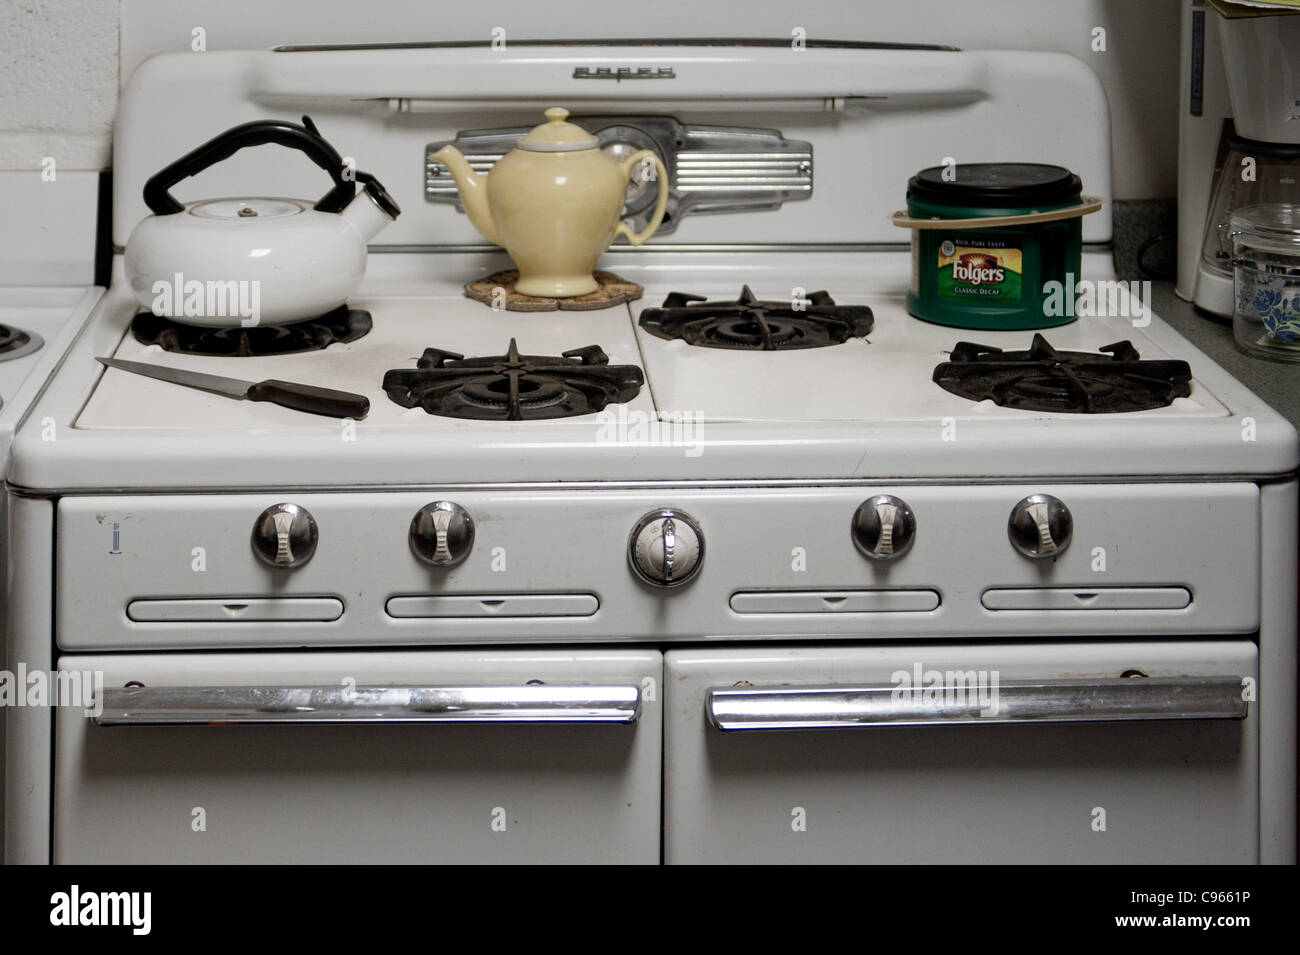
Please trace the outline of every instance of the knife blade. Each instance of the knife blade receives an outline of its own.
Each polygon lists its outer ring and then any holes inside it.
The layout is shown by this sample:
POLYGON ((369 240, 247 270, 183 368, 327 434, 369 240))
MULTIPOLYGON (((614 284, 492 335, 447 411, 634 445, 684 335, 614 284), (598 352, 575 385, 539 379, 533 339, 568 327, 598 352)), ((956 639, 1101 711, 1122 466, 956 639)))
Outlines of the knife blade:
POLYGON ((364 419, 369 409, 369 399, 363 395, 299 383, 273 379, 253 382, 155 364, 99 357, 95 360, 108 367, 234 398, 268 402, 303 412, 340 418, 364 419))

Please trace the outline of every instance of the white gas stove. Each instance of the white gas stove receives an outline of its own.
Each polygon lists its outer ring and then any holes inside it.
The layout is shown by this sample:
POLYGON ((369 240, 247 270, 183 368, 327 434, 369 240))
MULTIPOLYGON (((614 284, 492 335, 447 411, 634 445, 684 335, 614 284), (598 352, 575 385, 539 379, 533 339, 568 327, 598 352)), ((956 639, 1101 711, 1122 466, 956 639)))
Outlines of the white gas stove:
MULTIPOLYGON (((1296 436, 1292 427, 1158 319, 1135 309, 1034 332, 966 331, 917 321, 905 309, 911 255, 888 220, 911 173, 945 159, 1053 162, 1078 171, 1091 195, 1110 194, 1105 97, 1089 71, 1065 55, 713 44, 309 49, 154 58, 125 87, 115 161, 115 240, 121 245, 143 213, 142 183, 171 159, 235 122, 314 111, 323 133, 386 182, 405 212, 371 251, 365 281, 347 306, 370 316, 369 332, 291 354, 194 354, 141 318, 121 271, 39 403, 15 444, 9 479, 17 562, 10 660, 103 678, 93 706, 11 712, 7 856, 22 861, 464 860, 469 861, 1286 861, 1294 858, 1296 436), (679 178, 673 228, 643 249, 614 248, 601 266, 645 288, 639 301, 594 311, 509 312, 468 300, 461 286, 509 264, 475 237, 427 156, 438 142, 493 142, 557 102, 578 122, 638 144, 642 128, 683 130, 681 142, 728 142, 720 127, 808 147, 806 161, 776 196, 746 171, 706 204, 679 178), (1092 414, 1082 404, 1124 388, 1131 372, 1083 395, 1035 378, 971 396, 967 371, 995 352, 1023 352, 1035 370, 1087 353, 1102 362, 1188 363, 1178 384, 1141 385, 1138 410, 1092 414), (712 348, 663 333, 665 311, 736 300, 745 288, 771 307, 768 338, 806 337, 818 307, 866 306, 872 321, 814 348, 756 349, 754 320, 708 331, 746 347, 712 348), (101 368, 101 356, 233 377, 304 382, 366 395, 369 414, 343 422, 101 368), (479 357, 495 369, 447 415, 437 376, 479 357), (558 381, 529 368, 511 405, 511 373, 567 353, 558 381), (202 89, 206 110, 181 108, 202 89)), ((199 194, 296 194, 295 177, 249 155, 203 173, 199 194)), ((1108 211, 1085 219, 1083 279, 1110 280, 1108 211)))
MULTIPOLYGON (((0 233, 0 469, 6 469, 12 437, 103 291, 91 286, 94 267, 94 219, 97 197, 97 173, 66 173, 51 183, 34 173, 0 173, 0 199, 11 212, 13 220, 43 223, 37 238, 16 228, 0 233)), ((7 497, 0 486, 0 598, 7 608, 10 546, 7 529, 7 497)), ((0 643, 4 637, 4 615, 0 613, 0 643)), ((0 770, 4 764, 4 747, 0 744, 0 770)), ((4 721, 4 709, 0 708, 0 727, 4 721)), ((7 661, 0 668, 10 670, 7 661)))

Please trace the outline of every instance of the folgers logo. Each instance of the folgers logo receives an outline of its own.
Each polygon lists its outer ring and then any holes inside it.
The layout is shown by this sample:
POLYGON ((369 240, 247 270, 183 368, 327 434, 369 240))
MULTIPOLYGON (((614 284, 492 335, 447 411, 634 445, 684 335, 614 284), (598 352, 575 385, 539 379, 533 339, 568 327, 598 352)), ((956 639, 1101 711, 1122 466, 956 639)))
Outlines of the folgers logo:
POLYGON ((1012 242, 969 240, 964 243, 945 238, 938 246, 937 272, 934 279, 936 296, 941 301, 969 304, 987 302, 1000 307, 1021 300, 1023 252, 1021 248, 1012 242))
POLYGON ((996 257, 985 253, 966 253, 957 257, 952 263, 952 276, 955 281, 975 286, 1001 283, 1005 278, 1005 270, 1000 266, 996 257))

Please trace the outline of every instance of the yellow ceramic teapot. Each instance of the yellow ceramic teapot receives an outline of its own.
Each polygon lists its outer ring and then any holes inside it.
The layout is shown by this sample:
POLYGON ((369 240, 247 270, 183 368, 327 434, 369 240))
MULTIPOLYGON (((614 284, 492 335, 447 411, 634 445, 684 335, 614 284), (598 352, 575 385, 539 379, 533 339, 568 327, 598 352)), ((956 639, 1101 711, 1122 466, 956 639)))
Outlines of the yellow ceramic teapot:
POLYGON ((631 245, 640 246, 652 236, 662 221, 668 198, 668 176, 662 160, 651 150, 640 150, 619 161, 600 150, 597 139, 578 125, 567 122, 568 111, 558 107, 544 111, 548 121, 534 128, 485 175, 475 173, 463 155, 453 146, 445 146, 432 156, 450 171, 471 224, 488 240, 507 249, 520 274, 515 289, 522 294, 547 297, 571 297, 593 292, 599 286, 592 274, 598 258, 620 233, 631 245), (652 163, 658 183, 658 199, 650 223, 638 234, 620 219, 630 177, 644 174, 652 163))

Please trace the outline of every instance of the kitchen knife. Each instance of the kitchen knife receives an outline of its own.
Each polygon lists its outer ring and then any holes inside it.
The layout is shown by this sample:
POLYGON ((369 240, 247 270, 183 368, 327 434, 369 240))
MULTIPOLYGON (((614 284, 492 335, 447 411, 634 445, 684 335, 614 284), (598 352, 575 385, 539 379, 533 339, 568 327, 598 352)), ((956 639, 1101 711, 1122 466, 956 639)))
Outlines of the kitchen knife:
POLYGON ((252 382, 148 363, 105 358, 96 359, 105 366, 234 398, 270 402, 299 411, 340 418, 364 418, 369 411, 369 399, 363 395, 275 379, 252 382))

